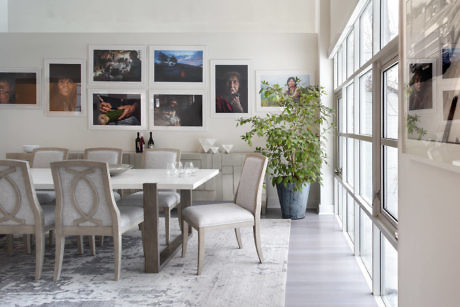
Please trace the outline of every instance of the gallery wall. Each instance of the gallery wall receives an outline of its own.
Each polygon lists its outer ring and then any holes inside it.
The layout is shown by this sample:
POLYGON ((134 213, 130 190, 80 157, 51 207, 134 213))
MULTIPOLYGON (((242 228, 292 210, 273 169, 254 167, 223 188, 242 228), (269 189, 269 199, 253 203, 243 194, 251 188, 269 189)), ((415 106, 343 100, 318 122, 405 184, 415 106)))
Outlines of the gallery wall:
MULTIPOLYGON (((194 33, 120 34, 26 34, 2 33, 0 37, 0 67, 37 67, 43 69, 44 58, 59 59, 67 58, 88 60, 88 45, 203 45, 207 47, 208 59, 247 59, 252 60, 254 70, 299 70, 310 72, 315 81, 318 70, 318 57, 317 36, 313 34, 194 33)), ((1 108, 0 113, 0 156, 4 158, 5 152, 21 152, 23 144, 37 144, 41 146, 63 146, 75 151, 94 146, 112 146, 119 147, 126 151, 134 151, 135 131, 102 131, 88 129, 88 116, 76 117, 63 117, 49 116, 44 113, 44 105, 42 100, 42 110, 1 108)), ((212 137, 217 139, 218 144, 235 144, 234 151, 240 152, 253 150, 239 139, 245 128, 235 126, 235 119, 230 118, 220 119, 211 118, 209 93, 210 85, 208 77, 205 95, 208 99, 205 105, 207 125, 207 131, 154 131, 155 144, 160 147, 174 147, 184 151, 200 151, 198 137, 212 137)), ((250 91, 253 102, 257 91, 253 87, 250 91)), ((249 76, 254 77, 256 72, 251 71, 249 76)), ((148 131, 143 131, 144 137, 148 135, 148 131)), ((144 88, 148 95, 148 84, 144 88)))

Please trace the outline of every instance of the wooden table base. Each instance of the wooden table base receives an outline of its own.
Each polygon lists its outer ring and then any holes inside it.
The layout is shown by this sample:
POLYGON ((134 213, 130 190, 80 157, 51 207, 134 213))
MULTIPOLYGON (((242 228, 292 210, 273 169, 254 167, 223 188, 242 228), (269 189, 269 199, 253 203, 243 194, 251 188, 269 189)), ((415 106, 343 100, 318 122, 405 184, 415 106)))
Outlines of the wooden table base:
MULTIPOLYGON (((145 259, 145 273, 158 273, 164 265, 166 265, 182 244, 182 236, 180 235, 170 242, 169 246, 168 246, 160 252, 159 227, 159 213, 157 188, 157 184, 153 183, 143 183, 144 199, 143 198, 144 211, 144 224, 143 243, 145 259)), ((180 190, 181 199, 178 210, 182 211, 183 208, 191 205, 192 201, 192 190, 180 190)), ((192 232, 190 228, 187 232, 191 235, 192 232)), ((180 221, 180 225, 182 225, 182 221, 180 221)))

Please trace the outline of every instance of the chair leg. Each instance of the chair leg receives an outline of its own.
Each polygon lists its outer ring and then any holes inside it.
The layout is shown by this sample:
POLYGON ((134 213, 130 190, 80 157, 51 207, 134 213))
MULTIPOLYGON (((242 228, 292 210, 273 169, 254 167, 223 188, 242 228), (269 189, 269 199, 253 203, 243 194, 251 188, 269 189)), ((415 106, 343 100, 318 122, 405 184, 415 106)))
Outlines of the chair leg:
POLYGON ((77 239, 78 251, 80 255, 83 255, 84 251, 84 237, 82 236, 78 236, 77 239))
POLYGON ((13 236, 14 235, 11 234, 7 235, 7 252, 9 256, 12 256, 14 253, 14 251, 13 236))
POLYGON ((255 224, 253 227, 254 238, 256 249, 258 256, 260 264, 261 263, 263 262, 263 258, 261 246, 260 231, 260 225, 257 223, 255 223, 255 224))
POLYGON ((65 236, 62 235, 56 232, 56 239, 55 260, 54 277, 54 281, 55 281, 59 280, 61 273, 63 259, 65 242, 65 236))
POLYGON ((91 254, 93 256, 95 256, 96 253, 96 249, 95 236, 90 236, 89 239, 91 254))
POLYGON ((182 226, 182 230, 183 228, 182 235, 182 257, 185 257, 186 252, 187 248, 188 234, 188 226, 186 221, 184 220, 183 219, 182 226))
POLYGON ((203 228, 199 228, 198 233, 198 262, 197 275, 200 275, 204 260, 204 243, 205 231, 203 228))
POLYGON ((176 207, 178 218, 180 229, 182 232, 182 225, 183 227, 182 218, 182 208, 180 202, 176 207))
POLYGON ((240 249, 244 248, 243 247, 241 237, 240 228, 235 228, 235 233, 239 248, 240 249))
POLYGON ((27 254, 31 254, 31 235, 29 234, 25 234, 24 236, 23 234, 23 239, 25 247, 26 252, 27 254))
POLYGON ((144 222, 142 222, 138 224, 139 230, 141 231, 142 245, 143 243, 144 259, 145 257, 145 247, 144 232, 144 222))
POLYGON ((165 231, 166 245, 169 246, 170 240, 170 227, 171 209, 169 208, 164 208, 165 222, 165 231))
POLYGON ((49 237, 48 246, 51 247, 52 247, 54 240, 54 230, 49 230, 49 237))
POLYGON ((118 281, 120 277, 121 271, 121 258, 122 242, 122 238, 120 232, 119 234, 114 236, 113 238, 114 244, 115 267, 115 275, 114 280, 118 281))
POLYGON ((36 263, 35 280, 39 280, 41 276, 44 261, 45 241, 45 235, 42 231, 42 233, 36 233, 35 236, 35 251, 36 263))
POLYGON ((104 240, 104 236, 97 236, 97 245, 99 246, 103 246, 104 240))

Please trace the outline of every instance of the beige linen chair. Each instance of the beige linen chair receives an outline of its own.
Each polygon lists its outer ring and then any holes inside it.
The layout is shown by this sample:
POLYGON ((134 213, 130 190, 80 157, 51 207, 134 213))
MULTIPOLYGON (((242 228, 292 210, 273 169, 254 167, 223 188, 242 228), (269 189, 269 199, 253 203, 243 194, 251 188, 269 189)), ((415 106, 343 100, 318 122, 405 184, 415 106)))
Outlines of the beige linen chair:
POLYGON ((101 162, 78 160, 67 160, 69 161, 53 162, 51 166, 55 188, 57 194, 56 213, 55 219, 56 223, 56 254, 54 280, 58 280, 60 277, 63 259, 65 236, 92 236, 96 235, 113 236, 115 259, 115 281, 120 277, 122 243, 121 238, 122 233, 137 226, 143 222, 143 208, 136 206, 126 206, 118 209, 113 197, 107 163, 101 162))
MULTIPOLYGON (((166 169, 168 164, 168 163, 180 162, 180 151, 176 149, 163 149, 160 148, 156 149, 145 149, 143 155, 143 168, 158 169, 166 169)), ((165 222, 166 244, 169 245, 170 239, 170 224, 171 210, 180 203, 180 194, 174 190, 158 190, 158 206, 163 209, 165 217, 165 222)), ((123 199, 117 204, 120 206, 129 205, 133 202, 140 204, 143 204, 143 191, 134 193, 123 199)), ((181 213, 179 205, 178 209, 179 221, 181 213)))
MULTIPOLYGON (((84 153, 83 159, 92 161, 105 162, 109 164, 122 164, 122 149, 118 148, 100 147, 93 148, 85 148, 84 153)), ((115 201, 118 202, 121 198, 120 193, 113 191, 115 201)), ((90 245, 92 248, 93 256, 95 253, 95 248, 94 239, 92 236, 90 243, 90 245)), ((103 237, 99 237, 99 245, 103 246, 103 237)), ((81 246, 81 252, 83 252, 83 246, 81 246)), ((80 241, 83 242, 83 238, 80 238, 80 241)))
POLYGON ((97 148, 86 148, 84 152, 84 159, 93 161, 106 162, 110 164, 121 164, 122 162, 122 149, 118 148, 99 147, 97 148))
MULTIPOLYGON (((68 149, 63 148, 47 147, 33 149, 32 156, 31 168, 49 168, 51 162, 66 160, 68 155, 68 149)), ((53 202, 56 198, 56 193, 52 190, 37 190, 37 197, 40 204, 45 204, 53 202)))
POLYGON ((35 190, 31 182, 28 162, 16 160, 0 160, 0 233, 9 235, 17 233, 29 235, 34 233, 35 237, 35 253, 36 261, 35 280, 40 279, 44 260, 45 238, 45 233, 54 227, 54 206, 40 206, 35 193, 35 190))
POLYGON ((183 223, 182 228, 183 232, 182 257, 185 257, 188 235, 188 224, 198 231, 198 259, 197 276, 201 273, 204 257, 204 238, 205 234, 208 230, 228 228, 234 228, 239 248, 242 248, 240 232, 240 227, 249 226, 253 226, 254 238, 256 248, 260 263, 263 261, 260 238, 260 218, 262 191, 262 187, 267 165, 267 158, 259 154, 247 154, 245 160, 236 194, 234 203, 230 203, 206 205, 188 207, 182 211, 182 217, 183 223))

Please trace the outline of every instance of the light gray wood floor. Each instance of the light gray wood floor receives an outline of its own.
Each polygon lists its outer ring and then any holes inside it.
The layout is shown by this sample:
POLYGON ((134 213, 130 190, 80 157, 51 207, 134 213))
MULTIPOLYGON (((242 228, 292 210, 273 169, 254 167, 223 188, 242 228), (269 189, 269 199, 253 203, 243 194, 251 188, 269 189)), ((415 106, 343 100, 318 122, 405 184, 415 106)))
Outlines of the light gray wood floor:
MULTIPOLYGON (((286 293, 286 307, 299 306, 378 306, 372 295, 359 267, 342 233, 334 216, 330 215, 318 215, 314 213, 308 213, 305 219, 292 221, 289 251, 286 293)), ((274 219, 276 213, 271 210, 267 215, 274 219)))

